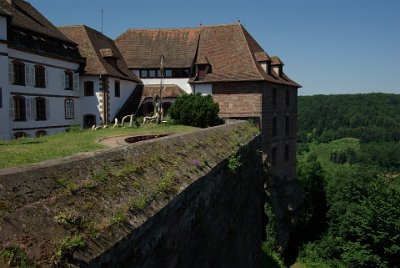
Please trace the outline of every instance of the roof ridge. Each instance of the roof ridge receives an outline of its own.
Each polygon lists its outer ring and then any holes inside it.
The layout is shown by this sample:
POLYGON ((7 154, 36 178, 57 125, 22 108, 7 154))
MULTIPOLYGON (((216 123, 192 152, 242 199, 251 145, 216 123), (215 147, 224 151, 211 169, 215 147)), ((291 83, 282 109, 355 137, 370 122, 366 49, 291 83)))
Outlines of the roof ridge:
POLYGON ((232 26, 241 25, 238 21, 237 23, 223 24, 218 24, 202 25, 191 27, 179 27, 161 28, 129 28, 124 32, 133 31, 144 31, 142 30, 150 31, 169 30, 184 30, 199 29, 203 28, 220 27, 232 26))
POLYGON ((88 27, 84 25, 83 24, 83 28, 84 30, 91 47, 92 51, 94 51, 95 54, 96 52, 96 62, 97 60, 100 64, 102 71, 102 72, 107 73, 107 69, 104 65, 102 61, 100 59, 101 56, 100 51, 96 51, 96 49, 90 36, 88 30, 93 28, 88 27))
POLYGON ((87 25, 82 24, 74 24, 76 25, 71 25, 57 26, 57 28, 68 28, 83 27, 87 25))
POLYGON ((250 55, 252 59, 252 63, 254 68, 256 69, 258 74, 262 77, 262 80, 265 80, 265 76, 261 73, 259 68, 256 63, 255 55, 254 54, 251 50, 249 44, 249 42, 245 34, 245 28, 239 23, 241 33, 246 43, 246 48, 250 55))

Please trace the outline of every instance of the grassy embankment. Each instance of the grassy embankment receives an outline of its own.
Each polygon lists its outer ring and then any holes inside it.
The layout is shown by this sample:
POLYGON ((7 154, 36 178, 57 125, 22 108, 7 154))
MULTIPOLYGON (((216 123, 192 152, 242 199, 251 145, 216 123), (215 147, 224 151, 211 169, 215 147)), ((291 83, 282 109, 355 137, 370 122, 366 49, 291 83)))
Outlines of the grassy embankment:
POLYGON ((147 125, 139 128, 108 128, 95 131, 91 130, 85 130, 72 132, 60 133, 52 135, 35 138, 25 138, 17 140, 5 141, 0 141, 0 168, 5 168, 40 162, 46 160, 68 156, 79 153, 93 151, 105 148, 106 146, 97 142, 99 140, 106 137, 125 135, 161 134, 195 131, 197 128, 179 125, 147 125))

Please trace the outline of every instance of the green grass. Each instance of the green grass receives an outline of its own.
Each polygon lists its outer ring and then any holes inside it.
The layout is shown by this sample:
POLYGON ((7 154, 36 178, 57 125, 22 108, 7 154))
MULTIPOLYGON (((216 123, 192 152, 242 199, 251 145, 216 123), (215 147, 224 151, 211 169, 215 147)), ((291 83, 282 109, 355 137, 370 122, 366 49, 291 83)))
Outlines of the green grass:
POLYGON ((0 256, 2 256, 4 261, 8 263, 10 267, 17 267, 26 268, 35 267, 34 263, 30 260, 26 254, 20 247, 16 245, 13 245, 6 248, 2 251, 0 252, 0 256))
POLYGON ((122 135, 161 134, 193 131, 197 128, 179 125, 146 125, 139 128, 113 128, 103 129, 95 131, 91 130, 87 130, 76 132, 62 133, 36 138, 25 138, 17 140, 5 141, 0 141, 0 169, 5 168, 22 165, 40 162, 46 160, 68 156, 79 153, 92 151, 106 148, 106 146, 96 142, 100 139, 107 137, 122 135))
POLYGON ((56 252, 54 256, 53 257, 53 261, 58 267, 60 263, 61 263, 70 255, 76 250, 84 248, 86 244, 84 240, 81 236, 77 235, 78 236, 73 236, 71 237, 69 236, 60 241, 56 246, 56 252))
POLYGON ((349 163, 341 164, 335 163, 330 160, 331 154, 334 150, 350 148, 357 152, 361 151, 360 150, 360 145, 358 139, 350 138, 344 138, 336 140, 329 143, 322 143, 318 144, 314 143, 309 144, 309 152, 299 155, 298 158, 299 161, 307 161, 308 158, 314 155, 320 163, 324 170, 331 174, 340 169, 342 171, 350 171, 352 168, 349 163))

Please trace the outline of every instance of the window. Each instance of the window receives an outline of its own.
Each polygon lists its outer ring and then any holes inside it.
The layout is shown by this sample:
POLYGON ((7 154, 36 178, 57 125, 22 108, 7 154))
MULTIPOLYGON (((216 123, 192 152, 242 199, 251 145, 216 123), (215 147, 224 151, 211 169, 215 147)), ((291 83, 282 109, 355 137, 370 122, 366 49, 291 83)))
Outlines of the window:
POLYGON ((278 148, 274 147, 272 149, 272 165, 276 165, 277 153, 277 149, 278 148))
POLYGON ((13 64, 13 84, 25 86, 25 64, 21 62, 17 61, 14 61, 13 64))
POLYGON ((115 89, 114 87, 115 91, 115 97, 120 97, 120 83, 119 81, 115 81, 115 89))
POLYGON ((36 99, 35 97, 36 111, 36 120, 39 121, 47 120, 46 115, 46 101, 45 99, 41 97, 37 97, 36 99))
POLYGON ((46 136, 47 134, 48 133, 44 130, 38 130, 37 132, 36 130, 35 136, 37 137, 46 136))
POLYGON ((145 78, 149 77, 148 76, 148 70, 140 70, 140 77, 145 78))
POLYGON ((277 90, 278 89, 274 88, 272 90, 272 105, 275 106, 277 105, 277 90))
POLYGON ((84 84, 84 96, 94 96, 94 85, 93 81, 85 81, 84 84))
POLYGON ((288 115, 286 115, 285 120, 285 133, 288 134, 290 133, 290 116, 288 115))
POLYGON ((15 139, 20 139, 21 138, 28 137, 28 135, 24 132, 18 132, 14 133, 14 135, 15 139))
POLYGON ((44 67, 40 65, 37 65, 33 68, 35 68, 35 87, 40 87, 44 88, 46 85, 46 81, 45 69, 44 67))
POLYGON ((21 96, 16 96, 13 98, 14 114, 14 121, 26 121, 26 109, 25 98, 21 96))
POLYGON ((149 77, 151 78, 155 78, 156 76, 156 70, 149 70, 149 77))
POLYGON ((2 92, 2 88, 0 86, 0 108, 4 107, 3 106, 2 92))
POLYGON ((285 149, 284 158, 285 162, 288 162, 289 160, 289 146, 287 145, 285 145, 285 149))
POLYGON ((272 135, 273 137, 277 136, 277 118, 275 117, 273 117, 272 124, 272 135))
POLYGON ((64 88, 67 90, 72 90, 73 88, 73 73, 69 71, 66 71, 65 74, 64 78, 65 84, 64 88))
POLYGON ((74 100, 72 99, 66 99, 65 102, 65 119, 74 119, 74 100))
POLYGON ((288 90, 286 90, 285 98, 286 106, 289 106, 290 104, 290 91, 288 90))
POLYGON ((168 69, 166 70, 165 71, 165 77, 169 77, 167 78, 172 77, 172 70, 168 69))
POLYGON ((206 74, 206 65, 201 64, 203 65, 198 65, 198 77, 201 81, 202 80, 205 78, 206 74))
MULTIPOLYGON (((160 69, 149 69, 147 70, 140 70, 139 74, 141 78, 160 78, 164 77, 169 78, 188 78, 190 75, 190 70, 188 69, 165 69, 163 74, 160 69)), ((207 71, 207 69, 204 70, 207 71)))
POLYGON ((115 68, 117 67, 117 59, 114 57, 107 57, 105 58, 108 63, 115 68))

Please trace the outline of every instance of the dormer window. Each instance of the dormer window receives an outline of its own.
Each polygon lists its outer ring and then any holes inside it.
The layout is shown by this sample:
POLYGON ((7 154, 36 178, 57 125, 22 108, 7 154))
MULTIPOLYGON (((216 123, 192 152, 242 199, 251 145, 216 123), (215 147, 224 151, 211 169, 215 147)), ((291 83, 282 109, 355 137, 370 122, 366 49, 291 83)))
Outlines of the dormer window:
POLYGON ((116 68, 117 66, 117 58, 112 49, 110 48, 102 48, 101 50, 100 48, 100 53, 103 58, 112 66, 116 68))
POLYGON ((271 64, 274 71, 279 77, 282 77, 283 75, 283 69, 284 63, 278 58, 280 57, 271 57, 272 61, 272 63, 271 64))
POLYGON ((271 74, 271 60, 267 53, 263 51, 259 52, 255 52, 254 55, 256 59, 260 64, 261 66, 267 74, 271 74))
POLYGON ((196 63, 196 67, 197 73, 196 71, 196 76, 198 80, 204 80, 207 74, 211 73, 212 72, 211 65, 207 57, 203 56, 201 57, 199 57, 196 63))
POLYGON ((198 77, 200 80, 204 80, 205 76, 206 76, 206 72, 207 66, 205 65, 198 65, 198 77))
POLYGON ((207 74, 211 73, 211 65, 209 64, 198 64, 197 67, 197 76, 198 80, 204 80, 207 74))
POLYGON ((105 59, 111 66, 116 67, 117 65, 117 59, 114 57, 106 57, 105 59))

